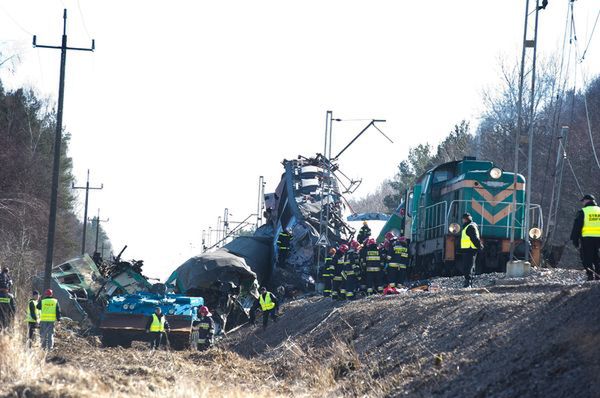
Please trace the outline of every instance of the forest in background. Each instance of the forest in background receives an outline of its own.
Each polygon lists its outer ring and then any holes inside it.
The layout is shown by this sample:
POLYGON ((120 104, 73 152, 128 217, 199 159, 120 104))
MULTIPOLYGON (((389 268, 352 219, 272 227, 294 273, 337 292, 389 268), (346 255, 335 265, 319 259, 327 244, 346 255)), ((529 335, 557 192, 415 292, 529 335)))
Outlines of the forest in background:
MULTIPOLYGON (((32 89, 22 88, 11 91, 5 90, 1 80, 0 83, 0 265, 9 267, 17 289, 28 289, 33 276, 42 270, 45 260, 55 131, 56 125, 56 113, 50 100, 40 98, 32 89)), ((71 186, 75 181, 73 174, 73 162, 69 154, 70 133, 64 131, 61 149, 61 167, 54 260, 54 265, 80 255, 83 225, 76 215, 81 207, 71 186)), ((91 255, 94 251, 96 224, 88 221, 86 252, 91 255)), ((106 251, 110 253, 110 241, 100 225, 99 236, 101 242, 105 241, 106 251)))

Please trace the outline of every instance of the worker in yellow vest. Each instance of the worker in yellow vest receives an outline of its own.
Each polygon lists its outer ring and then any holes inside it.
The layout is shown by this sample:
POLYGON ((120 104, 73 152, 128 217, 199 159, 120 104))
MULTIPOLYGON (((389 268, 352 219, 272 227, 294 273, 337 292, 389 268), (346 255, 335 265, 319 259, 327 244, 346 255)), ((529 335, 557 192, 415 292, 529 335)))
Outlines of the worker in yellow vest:
POLYGON ((9 293, 7 288, 0 288, 0 330, 7 328, 11 325, 14 319, 16 308, 15 300, 13 296, 9 293))
POLYGON ((600 209, 593 195, 587 194, 581 200, 583 205, 582 209, 578 212, 574 222, 571 234, 571 239, 575 247, 581 249, 581 257, 583 265, 586 271, 588 280, 600 280, 600 209))
POLYGON ((30 343, 35 340, 35 331, 39 328, 40 324, 41 311, 37 307, 39 303, 40 295, 37 290, 33 290, 32 295, 28 303, 26 320, 28 325, 28 342, 30 343))
POLYGON ((53 292, 51 289, 47 289, 44 293, 44 298, 38 302, 37 309, 40 310, 40 332, 42 343, 42 349, 51 350, 54 344, 54 333, 55 323, 60 321, 61 315, 60 306, 57 299, 53 297, 53 292))
POLYGON ((278 301, 276 296, 272 293, 268 291, 265 287, 261 287, 260 292, 259 298, 255 302, 251 309, 250 314, 250 322, 253 326, 255 323, 255 313, 258 308, 260 308, 262 312, 263 322, 263 329, 267 328, 268 322, 268 318, 271 317, 275 323, 277 321, 277 317, 276 313, 278 308, 278 301))
POLYGON ((151 337, 150 344, 150 349, 157 349, 159 348, 164 334, 168 333, 169 329, 169 325, 165 315, 162 312, 161 308, 157 306, 154 313, 150 316, 146 325, 146 333, 150 333, 151 337))
POLYGON ((462 223, 461 236, 459 254, 459 269, 465 277, 463 287, 467 288, 472 286, 473 278, 475 271, 477 254, 479 250, 484 249, 480 239, 480 235, 478 227, 473 221, 472 217, 468 212, 462 215, 462 223))

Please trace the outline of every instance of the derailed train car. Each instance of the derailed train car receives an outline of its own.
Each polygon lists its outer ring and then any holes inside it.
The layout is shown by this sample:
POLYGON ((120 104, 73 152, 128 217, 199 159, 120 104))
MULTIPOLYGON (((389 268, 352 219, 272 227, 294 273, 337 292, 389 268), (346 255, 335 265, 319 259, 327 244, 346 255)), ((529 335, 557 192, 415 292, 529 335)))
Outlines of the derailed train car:
POLYGON ((382 240, 386 232, 391 231, 408 239, 411 256, 412 274, 419 276, 432 276, 456 274, 455 264, 461 231, 461 218, 464 213, 470 213, 479 227, 481 237, 485 247, 478 257, 477 266, 479 272, 499 272, 505 270, 506 263, 509 259, 511 231, 514 216, 515 255, 518 259, 525 256, 525 241, 530 235, 537 236, 542 226, 541 206, 533 204, 526 212, 525 189, 525 179, 519 173, 515 187, 514 180, 514 173, 505 172, 489 161, 478 160, 472 157, 466 157, 462 160, 446 163, 436 167, 423 174, 405 194, 397 210, 383 228, 378 239, 382 240), (525 231, 526 217, 530 217, 530 231, 525 231), (514 209, 513 199, 516 195, 516 209, 514 209))

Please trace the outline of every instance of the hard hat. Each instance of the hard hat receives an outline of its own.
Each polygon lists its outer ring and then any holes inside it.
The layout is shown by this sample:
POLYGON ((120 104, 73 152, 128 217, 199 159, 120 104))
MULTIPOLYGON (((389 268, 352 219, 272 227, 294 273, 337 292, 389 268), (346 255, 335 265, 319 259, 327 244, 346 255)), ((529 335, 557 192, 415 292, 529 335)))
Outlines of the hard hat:
POLYGON ((340 244, 339 251, 343 254, 347 252, 349 248, 347 244, 342 244, 341 246, 340 244))
POLYGON ((385 234, 385 238, 386 240, 390 240, 394 238, 395 236, 393 232, 390 231, 385 234))
POLYGON ((402 243, 406 243, 407 240, 405 236, 401 236, 397 238, 398 241, 402 243))
POLYGON ((590 201, 594 201, 596 200, 594 196, 595 195, 589 194, 585 194, 587 195, 584 195, 582 199, 579 201, 592 200, 590 201))
POLYGON ((53 296, 53 292, 52 289, 46 289, 44 293, 44 296, 48 297, 52 297, 53 296))
POLYGON ((368 238, 366 242, 367 245, 372 245, 376 244, 376 242, 374 238, 368 238))
POLYGON ((350 247, 356 250, 360 245, 358 241, 356 240, 352 240, 350 243, 350 247))
POLYGON ((204 316, 208 316, 212 315, 209 310, 208 307, 203 305, 204 306, 199 307, 199 308, 198 312, 202 315, 204 316))

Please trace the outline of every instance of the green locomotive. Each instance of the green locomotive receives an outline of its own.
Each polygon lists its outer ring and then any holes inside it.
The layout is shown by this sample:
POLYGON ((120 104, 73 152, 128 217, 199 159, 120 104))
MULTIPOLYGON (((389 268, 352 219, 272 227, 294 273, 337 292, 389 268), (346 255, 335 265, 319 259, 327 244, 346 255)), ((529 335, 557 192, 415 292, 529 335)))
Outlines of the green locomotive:
POLYGON ((540 233, 542 218, 540 205, 531 205, 528 212, 525 208, 525 179, 521 174, 517 175, 516 190, 514 186, 514 173, 505 172, 489 161, 478 160, 473 157, 466 157, 462 160, 442 164, 424 173, 404 195, 400 205, 381 231, 378 240, 382 241, 386 232, 391 231, 400 236, 405 236, 410 243, 412 273, 414 277, 424 277, 456 274, 454 266, 461 227, 461 216, 467 212, 471 214, 475 223, 479 226, 481 236, 485 246, 477 261, 478 272, 503 272, 509 258, 512 217, 515 216, 515 254, 517 258, 523 258, 525 253, 525 239, 529 236, 537 237, 540 233), (525 230, 526 226, 525 219, 530 216, 530 232, 525 230), (516 195, 516 213, 513 209, 513 195, 516 195))

